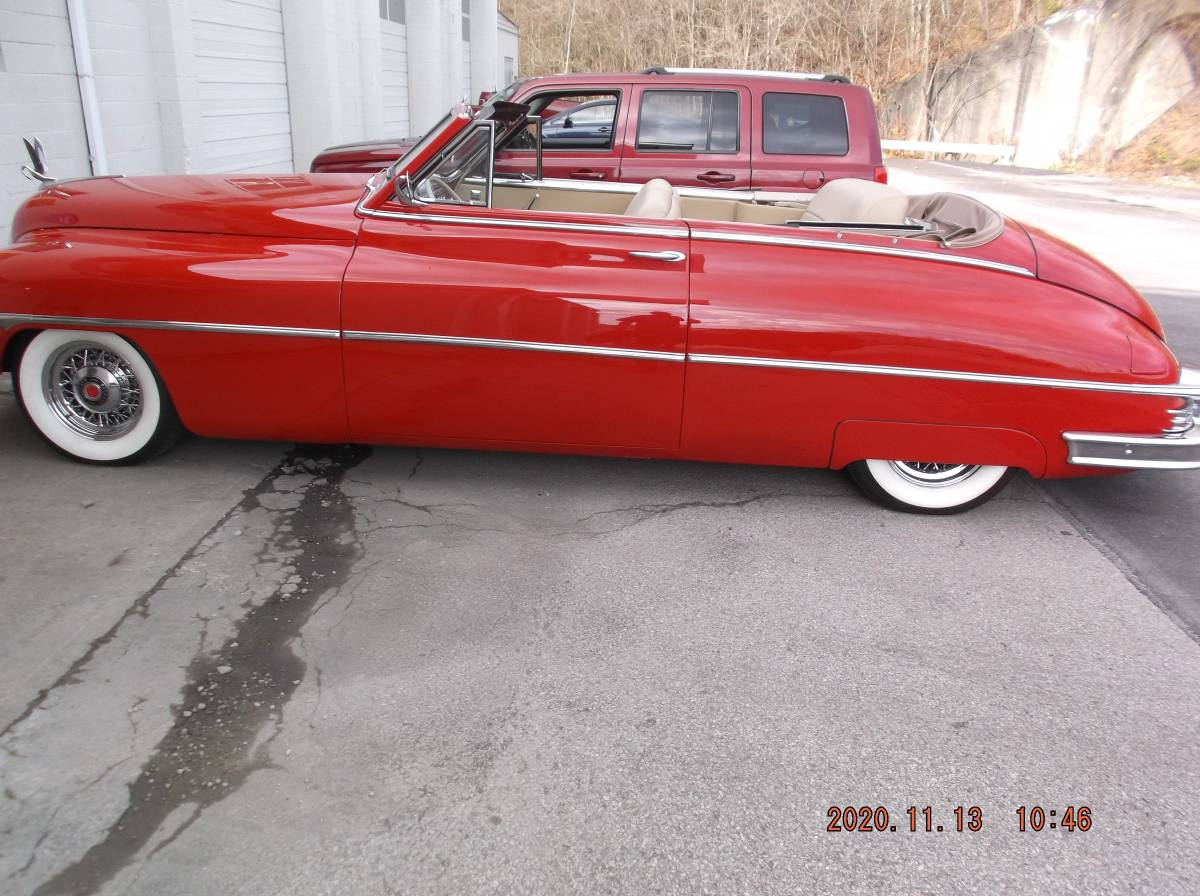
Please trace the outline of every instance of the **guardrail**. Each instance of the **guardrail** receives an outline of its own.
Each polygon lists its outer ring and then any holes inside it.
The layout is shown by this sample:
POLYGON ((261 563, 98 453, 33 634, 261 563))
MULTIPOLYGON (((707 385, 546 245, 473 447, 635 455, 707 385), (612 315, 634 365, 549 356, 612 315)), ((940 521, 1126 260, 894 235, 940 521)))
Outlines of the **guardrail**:
POLYGON ((883 150, 888 150, 923 153, 946 153, 987 156, 1005 159, 1010 159, 1015 155, 1016 147, 1012 145, 959 143, 906 140, 881 140, 883 150))

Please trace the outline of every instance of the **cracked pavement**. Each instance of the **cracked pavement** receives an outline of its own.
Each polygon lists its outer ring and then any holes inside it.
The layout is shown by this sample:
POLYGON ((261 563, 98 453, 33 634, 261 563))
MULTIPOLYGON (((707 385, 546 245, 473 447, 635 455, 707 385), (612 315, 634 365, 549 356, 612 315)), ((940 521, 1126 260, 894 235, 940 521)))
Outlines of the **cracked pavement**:
MULTIPOLYGON (((1146 476, 1046 488, 1020 479, 995 502, 961 517, 918 519, 871 506, 841 476, 823 471, 399 448, 296 446, 190 440, 144 467, 101 469, 70 464, 41 444, 19 417, 7 377, 0 378, 0 613, 0 892, 7 894, 365 894, 955 892, 1193 893, 1200 884, 1200 743, 1200 647, 1188 626, 1199 584, 1194 565, 1194 481, 1146 476), (948 827, 955 805, 983 807, 981 833, 828 833, 826 810, 833 805, 885 805, 902 826, 905 807, 929 805, 948 827), (1093 830, 1017 832, 1016 806, 1091 806, 1093 830), (1164 544, 1184 561, 1148 569, 1164 544), (1165 512, 1183 533, 1163 531, 1165 512)), ((1167 325, 1199 350, 1189 300, 1172 294, 1167 325)))

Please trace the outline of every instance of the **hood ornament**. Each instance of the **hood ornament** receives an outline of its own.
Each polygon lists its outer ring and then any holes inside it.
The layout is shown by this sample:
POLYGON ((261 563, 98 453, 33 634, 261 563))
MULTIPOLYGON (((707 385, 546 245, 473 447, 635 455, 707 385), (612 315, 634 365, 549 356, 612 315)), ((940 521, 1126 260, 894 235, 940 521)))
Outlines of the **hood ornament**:
POLYGON ((39 138, 35 137, 31 140, 23 137, 23 141, 30 158, 32 164, 22 166, 21 171, 26 177, 43 185, 47 185, 55 182, 56 178, 47 174, 46 153, 43 145, 39 138))

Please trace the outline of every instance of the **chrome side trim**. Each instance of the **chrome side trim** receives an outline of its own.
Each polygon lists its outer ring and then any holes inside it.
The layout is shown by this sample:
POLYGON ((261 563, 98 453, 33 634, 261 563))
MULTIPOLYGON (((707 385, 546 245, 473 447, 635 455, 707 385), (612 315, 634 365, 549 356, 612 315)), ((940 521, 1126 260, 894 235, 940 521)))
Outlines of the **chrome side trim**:
POLYGON ((727 365, 792 369, 958 381, 1132 394, 1185 397, 1200 397, 1200 382, 1189 382, 1185 376, 1179 384, 1114 383, 1110 382, 1020 376, 933 369, 769 358, 688 353, 687 358, 690 362, 727 365))
POLYGON ((394 333, 374 331, 344 331, 344 339, 359 341, 391 341, 511 350, 533 351, 664 361, 680 363, 685 360, 685 355, 680 353, 555 343, 529 342, 525 341, 406 333, 394 333))
POLYGON ((93 317, 81 317, 0 313, 0 328, 6 329, 15 324, 24 323, 90 327, 208 332, 238 334, 338 339, 341 334, 338 329, 324 329, 182 321, 162 321, 93 317))
MULTIPOLYGON (((643 359, 676 362, 690 361, 695 363, 863 374, 1128 394, 1200 399, 1200 371, 1183 367, 1177 384, 1122 383, 981 373, 947 370, 761 357, 626 349, 612 347, 411 333, 290 327, 183 321, 162 321, 93 317, 38 315, 0 312, 0 330, 22 323, 71 326, 182 331, 332 339, 342 338, 359 341, 393 341, 643 359)), ((1111 435, 1103 437, 1125 443, 1133 436, 1111 435)), ((1162 438, 1180 439, 1179 433, 1162 438)))
POLYGON ((470 216, 391 212, 364 208, 361 202, 357 210, 364 216, 405 221, 413 221, 492 226, 525 229, 538 229, 574 232, 656 236, 670 238, 686 239, 689 234, 688 229, 632 225, 628 226, 572 223, 543 220, 517 220, 501 218, 483 218, 470 216))
POLYGON ((1200 428, 1195 423, 1188 431, 1151 436, 1128 434, 1067 432, 1063 437, 1067 444, 1069 464, 1128 469, 1186 470, 1200 468, 1200 428))
POLYGON ((1024 267, 986 260, 927 251, 799 238, 766 234, 732 233, 700 230, 692 230, 692 240, 699 240, 785 246, 907 258, 947 263, 998 271, 1031 278, 1035 277, 1034 272, 1024 267))

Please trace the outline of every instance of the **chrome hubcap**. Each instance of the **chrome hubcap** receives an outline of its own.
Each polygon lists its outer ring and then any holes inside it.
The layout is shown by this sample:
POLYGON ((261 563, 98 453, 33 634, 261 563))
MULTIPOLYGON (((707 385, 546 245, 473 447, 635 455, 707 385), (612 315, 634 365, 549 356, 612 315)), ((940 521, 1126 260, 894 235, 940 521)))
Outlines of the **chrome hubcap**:
POLYGON ((127 433, 136 424, 141 412, 141 391, 136 377, 126 361, 106 348, 95 343, 79 342, 64 347, 47 363, 43 389, 47 404, 64 424, 81 435, 96 440, 111 440, 127 433))
POLYGON ((930 487, 938 487, 950 485, 967 479, 979 469, 979 465, 901 461, 889 461, 890 466, 903 477, 919 485, 930 487))

